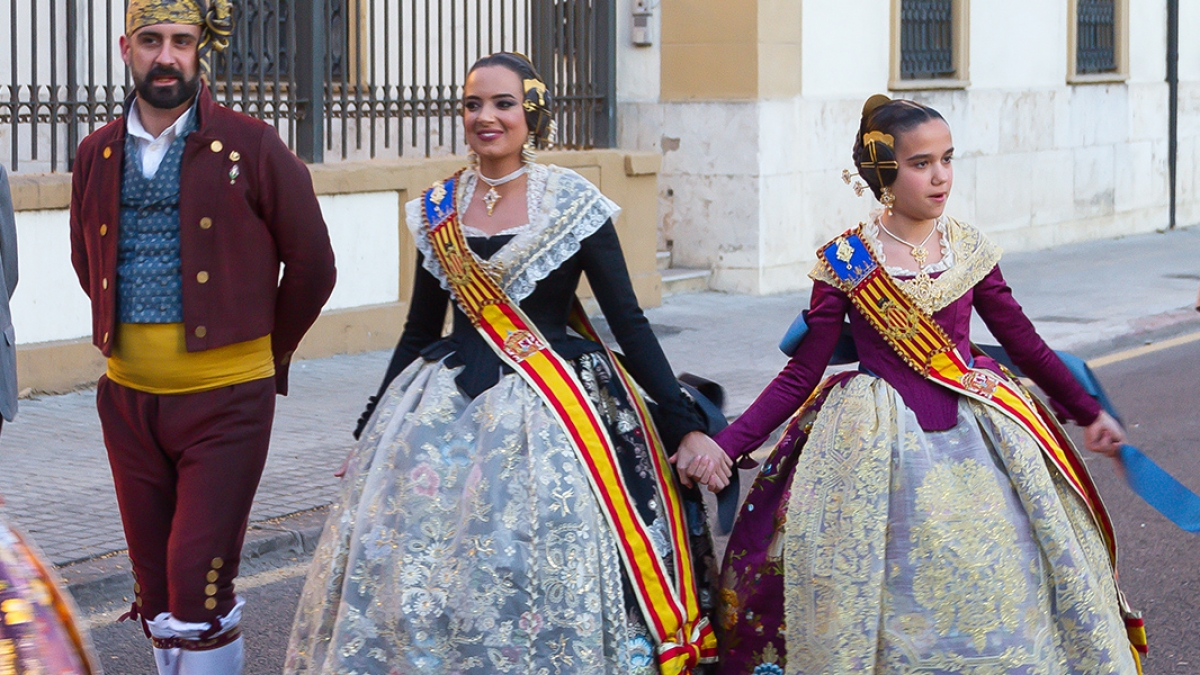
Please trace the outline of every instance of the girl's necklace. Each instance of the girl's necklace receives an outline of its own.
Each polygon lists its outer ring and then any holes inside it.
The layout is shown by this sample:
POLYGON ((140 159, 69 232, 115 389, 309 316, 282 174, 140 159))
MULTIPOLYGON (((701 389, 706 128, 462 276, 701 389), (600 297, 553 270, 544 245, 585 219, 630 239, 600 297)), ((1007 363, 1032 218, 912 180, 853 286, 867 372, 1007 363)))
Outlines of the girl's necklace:
POLYGON ((909 247, 913 259, 918 264, 919 272, 923 272, 928 253, 925 245, 933 234, 938 229, 936 223, 920 244, 915 245, 897 236, 885 227, 880 218, 879 225, 880 229, 890 237, 896 241, 909 247))
POLYGON ((528 165, 524 164, 513 172, 500 178, 494 179, 487 177, 480 171, 475 172, 479 179, 489 186, 489 190, 485 193, 483 200, 489 217, 492 216, 495 206, 502 197, 496 189, 496 187, 512 181, 525 174, 528 170, 528 165))
POLYGON ((928 241, 938 229, 936 221, 933 227, 920 244, 915 245, 899 237, 886 228, 880 219, 878 223, 879 227, 883 232, 896 241, 909 247, 911 256, 918 265, 918 269, 915 278, 901 284, 904 289, 918 307, 927 313, 931 315, 939 304, 941 297, 941 291, 925 270, 925 263, 929 251, 924 247, 928 241))

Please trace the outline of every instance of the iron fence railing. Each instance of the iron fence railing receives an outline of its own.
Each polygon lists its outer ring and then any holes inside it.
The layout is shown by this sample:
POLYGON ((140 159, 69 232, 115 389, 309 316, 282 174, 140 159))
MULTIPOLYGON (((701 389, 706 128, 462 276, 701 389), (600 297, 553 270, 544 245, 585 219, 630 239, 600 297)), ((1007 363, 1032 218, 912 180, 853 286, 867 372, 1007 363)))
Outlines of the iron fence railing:
MULTIPOLYGON (((237 25, 228 50, 213 57, 211 64, 213 94, 221 103, 274 124, 286 142, 306 160, 318 162, 405 155, 432 156, 464 152, 458 115, 465 70, 479 57, 500 50, 516 50, 530 55, 558 100, 559 146, 573 148, 611 146, 615 135, 615 0, 240 0, 235 4, 237 25)), ((132 85, 116 45, 124 20, 124 0, 0 0, 0 14, 10 19, 0 29, 0 76, 0 155, 13 171, 69 171, 79 139, 119 115, 132 85)))
POLYGON ((953 0, 901 0, 901 20, 900 71, 902 79, 922 79, 951 78, 955 76, 953 33, 953 0))
POLYGON ((1076 73, 1087 74, 1110 72, 1117 70, 1115 33, 1116 11, 1114 0, 1078 0, 1077 9, 1077 18, 1076 73))

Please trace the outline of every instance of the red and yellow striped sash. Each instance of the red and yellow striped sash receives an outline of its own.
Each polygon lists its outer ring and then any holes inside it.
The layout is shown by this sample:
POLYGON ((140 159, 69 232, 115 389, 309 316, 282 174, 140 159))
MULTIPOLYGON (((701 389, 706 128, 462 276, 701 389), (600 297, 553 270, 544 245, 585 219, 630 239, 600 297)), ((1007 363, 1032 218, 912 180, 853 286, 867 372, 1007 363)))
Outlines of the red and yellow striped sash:
MULTIPOLYGON (((708 620, 701 614, 685 519, 677 485, 648 411, 631 378, 613 356, 612 361, 636 410, 651 452, 661 502, 664 507, 674 549, 674 578, 655 548, 625 484, 614 445, 601 418, 570 363, 555 353, 537 328, 510 299, 468 248, 458 221, 454 197, 457 176, 436 185, 425 193, 422 204, 428 240, 448 280, 457 304, 505 363, 521 375, 540 395, 563 428, 586 469, 591 487, 615 536, 624 565, 648 625, 657 638, 659 667, 665 675, 689 673, 696 664, 716 660, 716 639, 708 620)), ((572 313, 572 325, 580 334, 601 343, 577 302, 572 313)))

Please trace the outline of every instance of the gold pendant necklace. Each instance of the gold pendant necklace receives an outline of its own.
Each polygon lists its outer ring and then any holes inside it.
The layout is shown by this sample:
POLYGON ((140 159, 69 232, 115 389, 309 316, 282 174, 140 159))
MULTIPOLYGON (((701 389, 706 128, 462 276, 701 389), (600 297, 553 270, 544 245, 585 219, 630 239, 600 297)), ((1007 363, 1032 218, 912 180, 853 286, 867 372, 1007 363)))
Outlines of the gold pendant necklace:
POLYGON ((917 264, 918 268, 915 278, 908 282, 901 285, 917 306, 928 314, 932 314, 937 306, 941 293, 925 269, 925 265, 928 255, 925 245, 937 229, 936 223, 920 244, 915 245, 899 237, 886 228, 880 219, 878 223, 881 230, 894 240, 909 247, 911 256, 917 264))
POLYGON ((507 175, 497 179, 493 179, 484 175, 480 169, 476 173, 480 181, 490 186, 488 190, 484 195, 483 200, 489 217, 493 215, 494 209, 496 205, 502 196, 495 188, 499 186, 517 179, 528 171, 528 165, 523 164, 519 169, 507 175))

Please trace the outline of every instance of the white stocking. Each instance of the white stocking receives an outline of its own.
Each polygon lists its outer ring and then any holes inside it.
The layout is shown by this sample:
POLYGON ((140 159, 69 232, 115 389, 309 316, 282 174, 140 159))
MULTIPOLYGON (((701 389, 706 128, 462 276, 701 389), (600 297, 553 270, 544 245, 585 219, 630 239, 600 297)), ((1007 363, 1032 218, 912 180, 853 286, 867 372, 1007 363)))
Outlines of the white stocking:
POLYGON ((178 675, 242 675, 244 663, 244 642, 240 635, 234 641, 215 649, 196 651, 184 649, 180 650, 180 664, 178 675))
POLYGON ((157 667, 158 675, 180 675, 180 654, 181 650, 179 648, 167 649, 155 648, 153 649, 155 662, 157 667))

